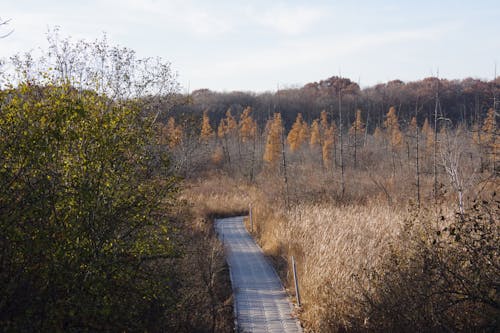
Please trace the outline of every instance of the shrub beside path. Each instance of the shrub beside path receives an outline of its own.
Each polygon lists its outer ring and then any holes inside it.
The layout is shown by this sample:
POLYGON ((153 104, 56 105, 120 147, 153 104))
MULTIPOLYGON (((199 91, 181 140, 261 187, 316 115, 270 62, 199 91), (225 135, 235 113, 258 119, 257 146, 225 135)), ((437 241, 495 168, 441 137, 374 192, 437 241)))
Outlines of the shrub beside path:
POLYGON ((299 322, 292 315, 293 306, 289 300, 278 276, 263 254, 261 250, 244 227, 243 217, 230 217, 232 218, 217 219, 215 223, 216 230, 221 241, 223 241, 226 252, 226 257, 230 270, 233 292, 238 332, 302 332, 299 322))

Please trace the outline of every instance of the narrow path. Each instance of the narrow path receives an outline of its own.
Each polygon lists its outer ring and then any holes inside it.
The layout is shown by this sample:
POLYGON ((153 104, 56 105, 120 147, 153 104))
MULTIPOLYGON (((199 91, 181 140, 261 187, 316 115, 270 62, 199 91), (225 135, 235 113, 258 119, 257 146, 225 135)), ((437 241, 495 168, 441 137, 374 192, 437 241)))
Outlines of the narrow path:
POLYGON ((298 321, 291 316, 292 306, 275 271, 265 258, 261 250, 246 230, 243 221, 243 216, 216 220, 216 230, 226 249, 227 259, 230 269, 236 315, 238 328, 238 332, 302 332, 298 321))

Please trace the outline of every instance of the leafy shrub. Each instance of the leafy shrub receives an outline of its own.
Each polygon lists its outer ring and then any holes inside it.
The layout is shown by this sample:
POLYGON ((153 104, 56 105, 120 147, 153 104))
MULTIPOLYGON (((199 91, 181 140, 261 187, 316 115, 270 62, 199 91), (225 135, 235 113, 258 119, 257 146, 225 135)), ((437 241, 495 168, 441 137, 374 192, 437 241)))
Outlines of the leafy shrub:
POLYGON ((9 331, 154 329, 161 323, 164 313, 174 302, 170 291, 168 265, 161 264, 174 254, 165 217, 161 215, 160 207, 175 193, 175 179, 166 173, 167 159, 152 148, 153 133, 149 119, 140 116, 140 108, 131 102, 115 101, 91 91, 78 91, 68 84, 39 86, 27 82, 2 91, 0 97, 0 306, 0 326, 9 331))
POLYGON ((433 213, 424 210, 407 219, 399 240, 395 242, 382 267, 376 272, 374 282, 374 296, 366 298, 371 308, 370 326, 377 331, 417 331, 421 332, 442 331, 475 331, 494 332, 499 330, 500 306, 500 257, 499 250, 500 228, 499 219, 500 203, 493 194, 491 201, 479 201, 463 214, 458 214, 450 219, 441 215, 437 224, 433 213))

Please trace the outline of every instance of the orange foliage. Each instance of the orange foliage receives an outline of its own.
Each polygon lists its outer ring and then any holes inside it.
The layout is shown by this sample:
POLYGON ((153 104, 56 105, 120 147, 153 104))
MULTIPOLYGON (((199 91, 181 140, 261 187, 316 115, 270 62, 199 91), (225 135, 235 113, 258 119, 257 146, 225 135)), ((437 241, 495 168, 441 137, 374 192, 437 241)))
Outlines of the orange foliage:
POLYGON ((214 136, 214 132, 210 124, 210 121, 207 110, 203 114, 201 131, 200 136, 200 137, 202 141, 206 141, 214 136))
POLYGON ((299 149, 302 144, 307 141, 309 134, 308 126, 303 120, 301 113, 299 113, 287 137, 287 141, 290 146, 291 151, 294 152, 299 149))
POLYGON ((383 126, 387 129, 392 150, 394 151, 401 148, 403 143, 403 137, 399 125, 398 118, 396 114, 396 109, 392 106, 391 106, 386 116, 386 119, 383 126))
POLYGON ((426 140, 426 151, 428 155, 433 149, 434 141, 434 131, 431 127, 427 118, 426 117, 422 128, 422 133, 426 140))
POLYGON ((365 125, 361 117, 361 110, 357 110, 356 113, 356 117, 354 122, 349 130, 349 134, 352 135, 356 136, 363 131, 364 131, 365 127, 365 125))
POLYGON ((322 148, 322 157, 324 166, 326 167, 330 166, 330 165, 332 161, 332 148, 334 147, 335 141, 335 135, 336 129, 335 124, 333 124, 325 131, 324 136, 324 138, 322 148))
POLYGON ((166 127, 166 135, 168 146, 171 148, 173 148, 180 144, 182 140, 183 133, 183 129, 181 125, 176 125, 175 120, 172 116, 168 120, 166 127))
POLYGON ((257 131, 257 125, 250 114, 252 112, 252 108, 250 107, 246 107, 248 108, 245 108, 240 118, 240 124, 239 122, 240 130, 240 136, 243 143, 254 139, 256 135, 257 131))
POLYGON ((223 138, 228 134, 228 130, 227 121, 226 119, 221 119, 217 130, 217 135, 219 138, 223 138))
POLYGON ((263 158, 266 163, 271 166, 276 166, 279 160, 281 154, 282 148, 282 142, 283 128, 282 121, 280 113, 275 113, 273 120, 269 124, 269 128, 266 142, 264 155, 263 158))
POLYGON ((312 124, 311 126, 310 139, 310 146, 313 147, 318 145, 321 144, 321 140, 320 127, 319 123, 317 119, 315 119, 312 124))

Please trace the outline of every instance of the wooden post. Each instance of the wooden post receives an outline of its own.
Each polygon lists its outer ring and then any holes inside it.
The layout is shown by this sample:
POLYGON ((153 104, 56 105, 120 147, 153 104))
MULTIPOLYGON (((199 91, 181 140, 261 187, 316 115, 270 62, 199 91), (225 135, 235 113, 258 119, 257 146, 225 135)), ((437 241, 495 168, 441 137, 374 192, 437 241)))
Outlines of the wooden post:
POLYGON ((296 298, 298 307, 301 307, 300 293, 299 290, 297 273, 295 260, 294 257, 294 256, 291 257, 292 261, 292 266, 293 270, 294 282, 296 294, 296 298))
POLYGON ((249 207, 249 219, 251 232, 253 232, 253 222, 252 209, 252 205, 250 202, 249 207))

